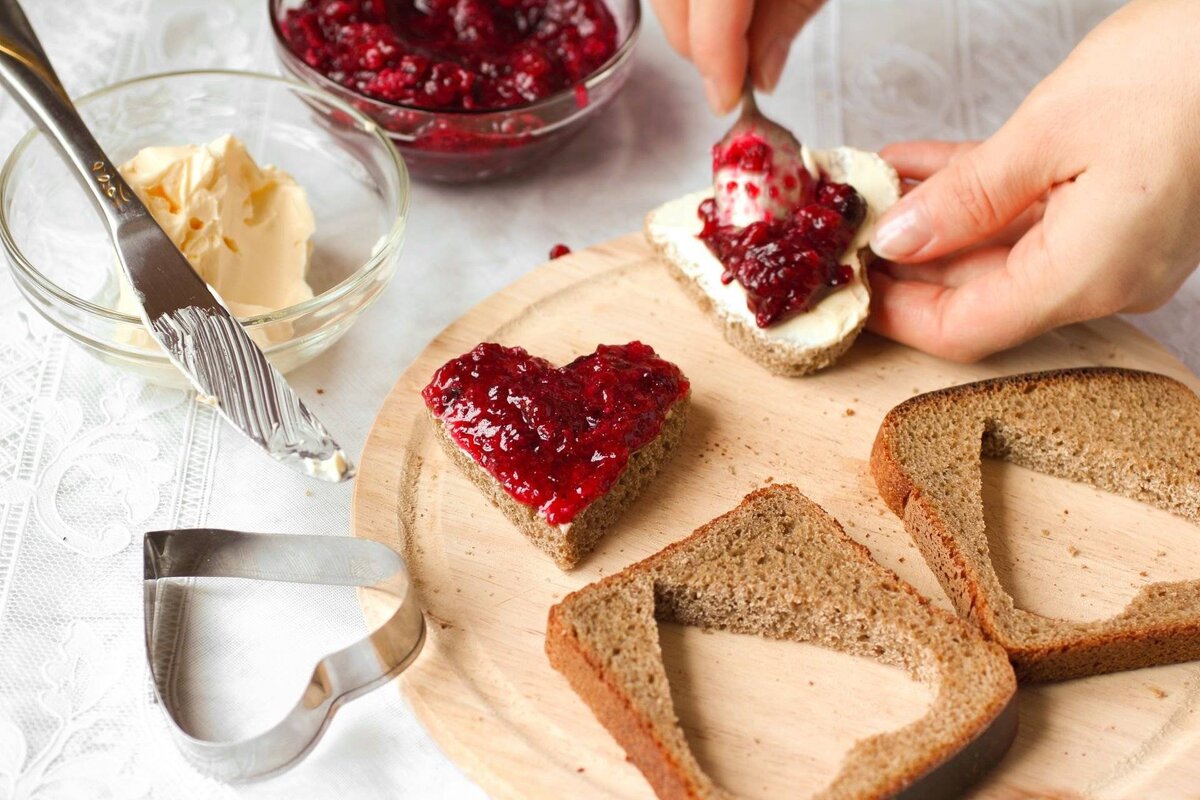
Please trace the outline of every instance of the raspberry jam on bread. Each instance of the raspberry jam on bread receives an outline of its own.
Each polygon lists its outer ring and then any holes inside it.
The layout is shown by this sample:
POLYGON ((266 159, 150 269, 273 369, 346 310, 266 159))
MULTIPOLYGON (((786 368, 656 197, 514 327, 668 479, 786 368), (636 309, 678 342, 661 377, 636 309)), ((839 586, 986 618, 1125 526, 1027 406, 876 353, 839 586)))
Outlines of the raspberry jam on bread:
POLYGON ((513 499, 536 509, 552 525, 566 525, 616 484, 633 453, 656 438, 673 406, 688 395, 690 385, 677 366, 657 356, 652 347, 636 341, 625 345, 600 345, 596 351, 559 368, 521 348, 485 343, 440 367, 422 393, 426 405, 447 430, 454 443, 493 477, 513 499))
POLYGON ((854 279, 853 269, 842 262, 843 256, 866 217, 867 205, 863 198, 849 185, 822 180, 816 187, 811 200, 786 216, 776 216, 741 227, 720 224, 717 200, 710 198, 702 201, 697 212, 704 224, 699 236, 724 268, 720 281, 727 284, 736 279, 746 290, 747 306, 754 313, 756 325, 765 328, 809 310, 831 292, 854 279))

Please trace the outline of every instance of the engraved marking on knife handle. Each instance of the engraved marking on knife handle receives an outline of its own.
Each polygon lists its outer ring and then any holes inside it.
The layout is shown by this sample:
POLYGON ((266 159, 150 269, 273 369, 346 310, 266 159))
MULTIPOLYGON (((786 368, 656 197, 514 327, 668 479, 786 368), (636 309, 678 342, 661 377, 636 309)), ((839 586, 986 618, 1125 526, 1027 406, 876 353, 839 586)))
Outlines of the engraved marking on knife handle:
POLYGON ((100 160, 94 162, 91 169, 103 192, 109 199, 117 210, 122 210, 130 200, 123 181, 114 181, 112 172, 117 172, 100 160))

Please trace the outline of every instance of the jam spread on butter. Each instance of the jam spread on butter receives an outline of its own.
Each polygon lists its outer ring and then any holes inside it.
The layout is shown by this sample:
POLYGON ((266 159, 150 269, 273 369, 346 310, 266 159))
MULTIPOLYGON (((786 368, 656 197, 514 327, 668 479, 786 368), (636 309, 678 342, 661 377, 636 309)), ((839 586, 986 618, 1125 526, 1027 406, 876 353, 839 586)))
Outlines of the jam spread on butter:
POLYGON ((296 7, 281 14, 279 27, 289 48, 307 64, 339 84, 377 99, 427 109, 494 110, 530 103, 573 86, 600 68, 617 51, 617 22, 601 0, 319 0, 304 0, 296 7))
POLYGON ((551 525, 565 524, 613 487, 633 453, 658 436, 670 408, 688 393, 690 384, 675 365, 659 357, 651 347, 636 341, 623 345, 600 345, 596 351, 560 368, 519 348, 485 342, 441 367, 421 393, 429 410, 445 425, 451 438, 491 475, 515 499, 538 510, 551 525))
POLYGON ((699 237, 723 266, 722 283, 737 281, 746 291, 748 308, 754 313, 757 326, 765 328, 808 311, 831 292, 853 280, 853 269, 840 261, 867 215, 866 201, 851 186, 825 180, 813 180, 802 164, 796 163, 787 168, 777 163, 770 145, 750 134, 736 138, 728 147, 713 149, 714 174, 722 181, 716 188, 716 198, 703 200, 697 212, 703 224, 699 237), (761 199, 760 219, 744 226, 722 223, 730 216, 728 207, 723 215, 717 199, 740 204, 741 212, 765 191, 770 195, 761 199), (782 206, 779 199, 786 196, 789 202, 782 206))

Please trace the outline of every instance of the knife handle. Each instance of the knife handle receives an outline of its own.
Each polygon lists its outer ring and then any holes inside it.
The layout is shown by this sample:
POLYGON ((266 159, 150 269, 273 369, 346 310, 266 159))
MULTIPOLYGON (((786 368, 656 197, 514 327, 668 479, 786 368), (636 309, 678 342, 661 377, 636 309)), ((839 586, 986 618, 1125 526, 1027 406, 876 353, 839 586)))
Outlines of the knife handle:
POLYGON ((17 0, 0 0, 0 81, 47 137, 59 148, 107 222, 114 236, 131 221, 149 219, 149 212, 125 181, 92 135, 68 96, 17 0))

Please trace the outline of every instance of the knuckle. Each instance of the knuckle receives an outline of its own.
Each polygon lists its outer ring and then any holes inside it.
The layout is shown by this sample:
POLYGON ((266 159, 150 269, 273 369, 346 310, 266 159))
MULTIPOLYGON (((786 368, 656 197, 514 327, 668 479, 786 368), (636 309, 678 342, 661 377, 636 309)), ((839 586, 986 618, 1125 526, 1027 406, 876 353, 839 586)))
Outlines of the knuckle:
POLYGON ((962 364, 968 364, 973 363, 979 360, 981 356, 977 354, 976 349, 954 344, 946 344, 935 354, 949 361, 962 364))
POLYGON ((1122 311, 1132 314, 1146 314, 1159 309, 1166 305, 1171 299, 1171 295, 1152 295, 1135 301, 1122 309, 1122 311))
POLYGON ((958 363, 968 364, 976 362, 990 354, 990 350, 972 339, 969 333, 959 330, 951 337, 943 339, 941 356, 949 360, 958 363))
POLYGON ((992 190, 982 177, 976 160, 969 151, 954 163, 953 178, 951 182, 952 200, 971 225, 977 229, 992 229, 1000 222, 997 204, 992 190))
POLYGON ((1132 307, 1136 302, 1132 288, 1124 280, 1089 280, 1077 290, 1077 294, 1083 295, 1076 305, 1077 311, 1064 321, 1072 322, 1103 317, 1123 311, 1132 307))
POLYGON ((964 336, 960 331, 947 338, 941 338, 934 354, 953 362, 966 364, 975 363, 990 353, 987 350, 964 336))
POLYGON ((973 339, 971 321, 961 319, 961 315, 951 301, 952 293, 946 292, 940 299, 940 308, 935 318, 932 333, 932 342, 931 353, 956 363, 971 363, 977 361, 988 353, 973 339))
POLYGON ((1174 296, 1180 283, 1169 278, 1165 267, 1159 270, 1150 269, 1142 281, 1136 281, 1131 278, 1121 282, 1112 291, 1112 297, 1108 298, 1110 307, 1105 313, 1147 313, 1165 306, 1174 296))

